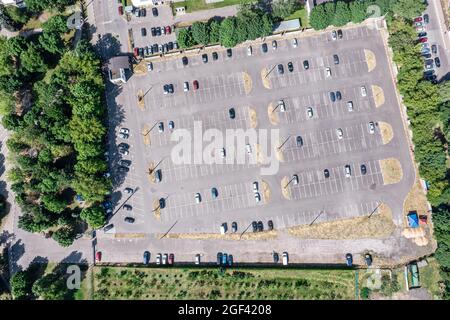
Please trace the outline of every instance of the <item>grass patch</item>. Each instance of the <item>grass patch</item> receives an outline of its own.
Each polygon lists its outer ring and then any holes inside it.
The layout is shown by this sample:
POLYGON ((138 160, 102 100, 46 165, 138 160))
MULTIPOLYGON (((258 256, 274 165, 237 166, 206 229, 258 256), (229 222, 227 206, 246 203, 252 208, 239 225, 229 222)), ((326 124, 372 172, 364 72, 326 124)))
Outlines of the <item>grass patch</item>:
POLYGON ((181 2, 173 3, 173 8, 179 7, 183 7, 183 5, 186 9, 186 12, 191 12, 210 9, 219 8, 234 5, 238 5, 242 3, 249 3, 256 2, 253 0, 225 0, 221 2, 207 4, 204 0, 188 0, 181 2))
POLYGON ((427 289, 430 293, 434 299, 442 299, 442 289, 440 288, 440 284, 443 280, 440 273, 440 268, 438 262, 433 257, 428 259, 428 265, 419 269, 420 278, 421 286, 427 289))
POLYGON ((307 12, 305 8, 301 8, 293 13, 289 16, 284 19, 285 20, 300 19, 300 23, 303 28, 305 28, 309 27, 309 21, 307 12))
POLYGON ((140 299, 209 299, 249 299, 253 300, 282 299, 353 299, 355 286, 355 270, 279 269, 235 269, 222 272, 216 269, 196 268, 189 269, 173 268, 142 268, 120 267, 105 267, 95 266, 94 271, 94 299, 98 300, 109 299, 117 300, 140 299))

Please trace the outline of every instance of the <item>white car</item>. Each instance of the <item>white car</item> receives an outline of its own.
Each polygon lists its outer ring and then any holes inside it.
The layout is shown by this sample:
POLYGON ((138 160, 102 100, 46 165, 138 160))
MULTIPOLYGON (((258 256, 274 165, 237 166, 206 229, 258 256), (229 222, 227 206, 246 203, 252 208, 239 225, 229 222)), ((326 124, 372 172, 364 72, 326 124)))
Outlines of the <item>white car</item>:
POLYGON ((121 128, 120 131, 120 133, 129 134, 130 130, 129 132, 129 129, 125 128, 121 128))
POLYGON ((195 201, 197 204, 201 202, 201 197, 200 193, 196 193, 195 196, 195 201))
POLYGON ((222 223, 222 225, 220 227, 220 232, 221 234, 225 234, 227 231, 227 223, 222 223))
POLYGON ((336 30, 333 30, 331 33, 331 37, 333 41, 337 40, 337 34, 336 30))
POLYGON ((375 126, 374 122, 369 122, 368 126, 369 130, 370 135, 371 134, 374 134, 375 132, 375 126))
POLYGON ((147 63, 147 71, 149 71, 149 72, 153 70, 153 66, 152 62, 148 62, 150 63, 147 63))
POLYGON ((226 155, 225 148, 223 148, 220 150, 220 154, 222 158, 225 158, 226 155))
POLYGON ((189 83, 188 82, 184 82, 183 88, 184 92, 188 92, 189 90, 189 83))
POLYGON ((325 73, 327 78, 331 77, 332 73, 331 75, 331 71, 330 67, 326 67, 325 69, 325 73))
POLYGON ((251 154, 252 152, 251 145, 250 144, 246 144, 246 150, 247 154, 251 154))
POLYGON ((290 41, 292 42, 292 46, 293 48, 297 48, 298 44, 298 42, 296 38, 294 38, 290 41))
POLYGON ((288 257, 288 253, 287 252, 283 252, 282 257, 282 264, 284 265, 288 265, 288 259, 289 261, 288 257))
POLYGON ((250 56, 252 55, 252 48, 250 45, 247 49, 247 55, 250 56))
POLYGON ((297 174, 294 174, 292 178, 292 181, 294 185, 297 185, 299 182, 299 178, 297 174))
POLYGON ((254 195, 256 203, 259 203, 261 201, 261 197, 259 192, 256 192, 254 195))
POLYGON ((163 122, 159 122, 158 127, 158 131, 161 133, 165 132, 164 131, 164 124, 163 122))
POLYGON ((174 120, 173 122, 172 120, 168 122, 168 128, 171 130, 175 129, 174 128, 174 120))
POLYGON ((286 110, 285 104, 283 100, 279 100, 278 103, 279 109, 280 107, 280 112, 285 112, 286 110))
POLYGON ((337 132, 338 139, 342 139, 343 137, 343 132, 341 128, 337 128, 339 129, 336 129, 336 134, 337 132))
POLYGON ((124 133, 119 133, 119 137, 122 139, 128 139, 129 137, 129 135, 124 133))
POLYGON ((196 254, 195 259, 195 264, 198 265, 200 264, 200 254, 196 254))
POLYGON ((353 102, 352 101, 348 101, 347 103, 347 107, 349 112, 353 111, 353 102))
POLYGON ((156 257, 156 264, 159 265, 161 264, 162 257, 161 253, 158 253, 156 257))
POLYGON ((307 114, 308 118, 312 118, 313 116, 313 111, 312 107, 308 107, 307 110, 307 114))
POLYGON ((258 192, 259 188, 258 187, 258 182, 256 181, 254 182, 253 183, 253 190, 255 193, 258 192))
POLYGON ((361 94, 362 97, 366 97, 367 95, 366 87, 365 86, 361 86, 360 88, 361 94))
POLYGON ((165 265, 167 264, 168 256, 167 252, 166 254, 163 255, 162 260, 162 264, 165 265))
POLYGON ((346 165, 344 169, 345 171, 345 177, 348 178, 351 176, 351 170, 350 165, 346 165))

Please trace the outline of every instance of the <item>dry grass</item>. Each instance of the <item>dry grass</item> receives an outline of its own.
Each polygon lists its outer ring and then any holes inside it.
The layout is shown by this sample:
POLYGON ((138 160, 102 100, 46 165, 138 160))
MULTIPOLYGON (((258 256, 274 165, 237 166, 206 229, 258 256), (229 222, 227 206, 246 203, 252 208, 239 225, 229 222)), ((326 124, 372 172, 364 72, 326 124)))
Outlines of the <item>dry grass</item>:
POLYGON ((170 233, 165 236, 165 238, 178 239, 201 240, 227 240, 236 241, 245 240, 243 241, 250 240, 273 240, 277 238, 277 231, 274 230, 270 231, 266 231, 254 233, 248 231, 241 236, 241 233, 228 233, 224 234, 216 233, 170 233))
POLYGON ((379 160, 383 178, 384 185, 393 184, 400 182, 402 180, 403 176, 402 168, 400 163, 398 159, 394 158, 389 158, 387 159, 379 160))
POLYGON ((367 65, 368 69, 368 72, 371 72, 376 66, 376 58, 374 53, 370 50, 364 49, 364 52, 367 65))
POLYGON ((256 151, 257 163, 260 164, 264 164, 266 160, 264 155, 261 151, 261 146, 258 144, 256 144, 256 151))
POLYGON ((161 215, 161 209, 159 205, 159 199, 155 199, 152 204, 153 210, 152 210, 156 219, 159 220, 161 215))
POLYGON ((269 185, 266 181, 262 180, 261 182, 262 192, 262 196, 264 203, 268 203, 270 201, 271 195, 271 191, 269 185))
POLYGON ((420 215, 426 215, 428 212, 427 199, 423 189, 419 181, 417 179, 415 183, 412 187, 405 199, 403 207, 403 211, 405 216, 405 226, 406 224, 406 214, 411 211, 416 211, 420 215))
POLYGON ((263 68, 261 71, 261 77, 263 85, 266 89, 271 89, 271 85, 269 77, 267 74, 270 71, 266 69, 268 68, 263 68))
POLYGON ((114 237, 119 239, 128 238, 145 238, 145 234, 143 233, 116 233, 114 236, 114 237))
POLYGON ((134 65, 133 72, 133 74, 140 75, 144 75, 148 73, 146 61, 145 60, 141 60, 138 64, 134 65))
POLYGON ((137 98, 138 106, 142 109, 140 110, 144 110, 145 106, 145 102, 143 90, 141 89, 139 89, 137 93, 137 98))
POLYGON ((385 102, 384 92, 382 88, 378 86, 374 85, 372 85, 372 93, 373 91, 375 105, 377 108, 383 105, 385 102))
POLYGON ((392 211, 387 205, 381 204, 376 213, 373 214, 370 219, 366 216, 327 222, 313 224, 312 226, 306 225, 292 227, 288 228, 289 234, 300 238, 315 239, 351 239, 374 238, 386 238, 394 231, 395 226, 392 220, 392 211))
POLYGON ((282 149, 282 147, 280 150, 279 145, 282 143, 280 143, 274 147, 274 149, 275 155, 278 161, 283 162, 284 162, 284 155, 282 149))
POLYGON ((155 183, 156 182, 155 173, 154 167, 155 167, 153 160, 149 165, 148 168, 147 176, 149 180, 151 183, 155 183))
POLYGON ((244 89, 246 94, 248 95, 251 92, 252 88, 252 81, 251 77, 247 72, 243 72, 244 89))
POLYGON ((389 123, 383 122, 379 122, 378 125, 380 129, 382 137, 382 141, 384 145, 389 143, 393 138, 394 135, 392 127, 389 123))
POLYGON ((286 176, 281 180, 281 186, 282 194, 286 199, 291 200, 291 190, 289 186, 288 187, 284 187, 289 183, 290 178, 286 176))
POLYGON ((279 124, 279 120, 278 113, 274 111, 275 108, 271 102, 268 107, 268 117, 270 122, 274 125, 278 125, 279 124))
POLYGON ((255 109, 249 107, 249 111, 250 125, 251 128, 256 128, 258 123, 257 118, 257 114, 255 109))
POLYGON ((150 145, 151 143, 150 135, 149 130, 150 129, 147 124, 144 124, 144 125, 141 131, 143 138, 143 140, 145 145, 150 145))

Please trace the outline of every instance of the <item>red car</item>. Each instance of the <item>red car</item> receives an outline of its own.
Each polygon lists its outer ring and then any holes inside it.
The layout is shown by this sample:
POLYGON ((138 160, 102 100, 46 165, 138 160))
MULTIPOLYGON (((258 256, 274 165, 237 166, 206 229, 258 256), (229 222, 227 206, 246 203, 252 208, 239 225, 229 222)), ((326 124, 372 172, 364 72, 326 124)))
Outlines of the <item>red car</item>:
POLYGON ((426 37, 422 37, 424 38, 420 38, 417 40, 421 43, 424 43, 428 41, 428 38, 426 37))
POLYGON ((166 26, 165 29, 166 34, 171 34, 171 27, 170 26, 166 26))
POLYGON ((193 82, 193 86, 194 90, 197 90, 199 86, 199 85, 197 80, 194 80, 193 82))
POLYGON ((175 254, 171 253, 168 258, 168 263, 169 265, 173 265, 174 261, 174 255, 175 254))
POLYGON ((139 56, 139 48, 135 47, 134 50, 134 56, 137 57, 139 56))
POLYGON ((414 17, 414 22, 422 22, 423 18, 422 20, 422 17, 416 17, 415 19, 414 17))
POLYGON ((124 7, 120 6, 118 8, 119 15, 123 15, 123 8, 124 7))
POLYGON ((101 261, 102 254, 101 251, 97 251, 95 257, 96 261, 99 262, 101 261))

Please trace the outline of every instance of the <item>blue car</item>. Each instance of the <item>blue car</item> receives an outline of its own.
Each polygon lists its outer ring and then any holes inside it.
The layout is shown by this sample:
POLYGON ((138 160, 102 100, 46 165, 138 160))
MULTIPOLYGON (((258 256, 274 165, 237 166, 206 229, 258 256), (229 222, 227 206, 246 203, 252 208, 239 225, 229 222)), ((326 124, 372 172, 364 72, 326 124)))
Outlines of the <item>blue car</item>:
POLYGON ((330 99, 333 103, 334 102, 336 101, 336 97, 334 92, 331 92, 329 93, 330 99))
POLYGON ((143 255, 143 262, 145 265, 149 264, 150 258, 150 252, 146 251, 145 251, 143 255))
POLYGON ((348 253, 347 253, 345 257, 346 257, 346 262, 347 266, 351 267, 353 265, 353 261, 352 254, 348 253))
POLYGON ((223 253, 219 252, 217 254, 217 265, 220 265, 222 261, 222 254, 223 253))
POLYGON ((222 258, 222 265, 226 265, 228 260, 228 256, 227 253, 223 253, 222 258))
POLYGON ((212 188, 211 191, 212 198, 215 199, 218 197, 218 192, 216 188, 212 188))
POLYGON ((229 254, 231 255, 228 255, 228 266, 231 267, 233 266, 233 255, 229 254))

